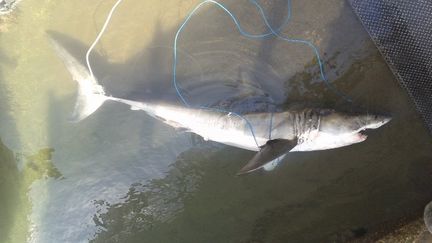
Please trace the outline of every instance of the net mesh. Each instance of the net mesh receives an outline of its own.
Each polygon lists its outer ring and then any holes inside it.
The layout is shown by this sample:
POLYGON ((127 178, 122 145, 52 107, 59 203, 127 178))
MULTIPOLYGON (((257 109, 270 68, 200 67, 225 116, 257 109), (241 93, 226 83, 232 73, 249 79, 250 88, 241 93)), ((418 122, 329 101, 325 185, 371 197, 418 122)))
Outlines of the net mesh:
POLYGON ((426 0, 348 0, 359 18, 367 30, 384 57, 400 83, 406 90, 414 102, 417 109, 423 117, 431 133, 432 133, 432 1, 426 0))

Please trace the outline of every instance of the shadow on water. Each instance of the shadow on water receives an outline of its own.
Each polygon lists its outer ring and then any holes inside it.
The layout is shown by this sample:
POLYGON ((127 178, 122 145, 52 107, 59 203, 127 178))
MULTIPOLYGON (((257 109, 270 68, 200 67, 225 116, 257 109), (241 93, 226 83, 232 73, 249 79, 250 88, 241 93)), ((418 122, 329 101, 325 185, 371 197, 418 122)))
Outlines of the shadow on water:
MULTIPOLYGON (((92 214, 91 222, 99 227, 92 242, 306 242, 329 241, 342 242, 360 236, 380 224, 403 217, 418 214, 432 195, 426 193, 431 185, 430 165, 432 144, 424 134, 425 130, 404 93, 400 90, 386 65, 347 5, 341 4, 339 16, 320 35, 325 36, 320 46, 329 78, 336 85, 353 96, 357 107, 371 111, 388 111, 394 115, 394 120, 387 126, 370 134, 369 139, 363 143, 336 150, 291 154, 277 170, 269 173, 260 172, 242 177, 233 176, 241 164, 250 158, 251 153, 235 148, 219 146, 209 143, 193 147, 189 143, 167 157, 157 151, 178 143, 159 141, 156 131, 172 131, 145 115, 131 112, 121 105, 108 104, 87 120, 64 131, 65 138, 58 138, 60 127, 51 135, 52 143, 57 145, 55 155, 65 156, 64 172, 66 178, 76 177, 77 181, 65 179, 62 183, 80 183, 69 195, 60 194, 56 200, 58 208, 70 198, 84 192, 94 197, 93 206, 99 210, 92 214), (104 197, 115 197, 110 190, 120 185, 128 191, 114 204, 104 197), (69 171, 67 163, 80 160, 80 171, 69 171), (77 175, 84 169, 83 176, 101 176, 94 181, 77 175), (129 150, 132 143, 137 143, 142 147, 136 151, 129 150), (159 161, 159 167, 148 161, 159 161), (356 34, 341 34, 342 30, 356 34)), ((217 9, 209 8, 195 16, 182 35, 179 61, 178 78, 186 97, 194 104, 214 104, 242 111, 254 110, 255 101, 265 94, 283 108, 302 101, 351 110, 359 108, 344 104, 319 81, 319 71, 312 55, 303 57, 301 53, 311 51, 307 48, 276 43, 273 39, 262 41, 245 39, 235 31, 230 19, 217 9), (243 94, 250 94, 253 105, 249 105, 243 94)), ((94 71, 111 94, 122 97, 143 96, 147 99, 159 99, 174 100, 175 94, 171 87, 171 46, 175 31, 153 33, 153 43, 124 64, 106 63, 101 56, 94 56, 94 71)), ((252 16, 253 8, 227 1, 247 29, 263 28, 259 15, 252 16)), ((81 43, 56 33, 57 39, 82 60, 86 49, 81 43)), ((50 112, 52 127, 59 123, 58 113, 74 101, 52 102, 53 108, 50 112)), ((281 16, 285 1, 266 1, 264 5, 270 16, 281 16)), ((299 9, 310 10, 312 2, 293 5, 299 9)), ((319 18, 307 23, 319 26, 319 18)), ((296 23, 311 15, 305 13, 296 23)), ((295 28, 296 24, 292 33, 304 33, 295 28)))
MULTIPOLYGON (((12 237, 13 223, 16 219, 16 215, 18 210, 17 206, 20 199, 19 190, 19 185, 20 181, 18 168, 14 152, 9 149, 2 141, 0 137, 0 194, 2 198, 0 201, 0 242, 9 242, 17 238, 12 237)), ((11 109, 9 105, 8 95, 6 90, 6 86, 4 83, 4 78, 2 74, 2 70, 0 68, 0 95, 1 99, 0 106, 1 113, 0 118, 3 124, 11 124, 11 117, 6 115, 11 109)), ((0 64, 9 66, 14 64, 14 60, 11 60, 8 56, 4 54, 2 49, 0 49, 0 64)), ((16 128, 10 128, 3 131, 9 131, 8 136, 17 136, 16 128)), ((0 25, 5 25, 4 19, 0 19, 0 25)), ((24 240, 25 236, 20 239, 24 240)))
MULTIPOLYGON (((0 204, 0 242, 8 243, 25 242, 29 239, 31 224, 30 219, 32 211, 32 205, 30 191, 32 185, 36 182, 52 178, 60 178, 61 174, 52 162, 51 158, 54 151, 52 148, 43 148, 37 151, 23 154, 20 150, 22 141, 16 126, 16 116, 19 111, 13 105, 14 98, 9 90, 11 81, 4 78, 2 68, 0 71, 0 119, 1 123, 0 132, 0 193, 1 197, 0 204)), ((0 16, 0 35, 3 35, 2 31, 7 32, 9 28, 16 28, 17 11, 8 15, 0 16)), ((2 46, 0 50, 0 65, 8 69, 13 70, 17 65, 16 60, 8 56, 6 46, 2 46)))
MULTIPOLYGON (((29 238, 31 221, 29 221, 32 210, 31 196, 29 192, 34 182, 51 178, 61 178, 62 175, 52 162, 52 153, 55 151, 51 148, 43 148, 33 154, 25 154, 10 150, 0 138, 0 193, 1 197, 0 204, 0 242, 26 242, 29 238)), ((0 78, 0 98, 2 96, 1 109, 3 114, 6 114, 12 109, 7 106, 9 95, 3 90, 4 86, 1 82, 4 79, 0 78)), ((16 129, 11 129, 9 124, 7 133, 1 134, 11 140, 16 144, 18 137, 18 133, 16 129)), ((13 122, 13 117, 6 117, 2 116, 1 119, 5 125, 13 122)))

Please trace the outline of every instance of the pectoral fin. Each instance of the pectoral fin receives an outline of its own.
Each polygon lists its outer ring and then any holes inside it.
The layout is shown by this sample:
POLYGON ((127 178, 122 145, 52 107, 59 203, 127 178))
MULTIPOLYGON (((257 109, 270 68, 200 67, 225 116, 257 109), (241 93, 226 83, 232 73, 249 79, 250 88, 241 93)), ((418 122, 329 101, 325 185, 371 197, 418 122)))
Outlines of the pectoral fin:
POLYGON ((260 168, 269 162, 279 157, 288 152, 297 145, 297 139, 290 140, 282 139, 275 139, 273 140, 269 140, 266 144, 262 146, 259 152, 236 174, 238 175, 245 174, 253 171, 260 168))

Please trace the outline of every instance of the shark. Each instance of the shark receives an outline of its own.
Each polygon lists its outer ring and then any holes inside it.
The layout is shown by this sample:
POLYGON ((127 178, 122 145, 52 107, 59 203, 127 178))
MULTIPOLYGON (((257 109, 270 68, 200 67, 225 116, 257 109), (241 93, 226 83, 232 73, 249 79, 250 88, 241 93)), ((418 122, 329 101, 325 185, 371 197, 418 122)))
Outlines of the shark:
POLYGON ((55 38, 49 37, 51 43, 57 55, 61 59, 72 78, 78 85, 77 99, 71 119, 75 123, 83 120, 92 114, 103 104, 109 102, 118 102, 129 106, 131 110, 142 111, 172 127, 196 134, 208 140, 256 152, 250 161, 238 171, 238 175, 246 174, 261 168, 272 169, 290 152, 299 151, 312 151, 334 149, 362 142, 367 139, 367 135, 362 132, 369 129, 377 129, 390 121, 391 117, 386 115, 370 114, 354 114, 339 112, 333 109, 321 108, 295 108, 277 112, 246 113, 241 115, 230 112, 222 112, 217 109, 185 106, 180 104, 161 102, 146 102, 138 100, 123 98, 108 94, 104 87, 100 84, 97 78, 90 74, 89 70, 64 47, 55 38))

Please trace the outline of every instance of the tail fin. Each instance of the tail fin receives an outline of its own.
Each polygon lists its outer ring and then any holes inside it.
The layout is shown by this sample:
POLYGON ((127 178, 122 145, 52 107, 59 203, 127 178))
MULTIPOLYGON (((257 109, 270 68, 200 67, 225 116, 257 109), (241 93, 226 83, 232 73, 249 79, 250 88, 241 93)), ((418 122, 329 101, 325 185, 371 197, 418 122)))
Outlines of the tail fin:
POLYGON ((73 78, 78 84, 78 94, 77 99, 72 117, 69 119, 73 122, 77 122, 84 119, 90 115, 100 107, 107 99, 103 88, 98 82, 95 77, 91 76, 87 68, 84 66, 53 38, 50 38, 53 47, 60 59, 61 59, 73 78))

